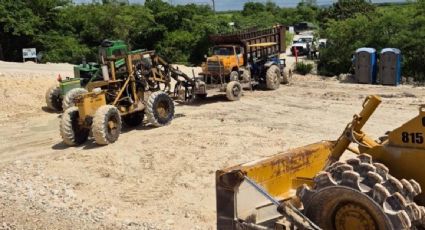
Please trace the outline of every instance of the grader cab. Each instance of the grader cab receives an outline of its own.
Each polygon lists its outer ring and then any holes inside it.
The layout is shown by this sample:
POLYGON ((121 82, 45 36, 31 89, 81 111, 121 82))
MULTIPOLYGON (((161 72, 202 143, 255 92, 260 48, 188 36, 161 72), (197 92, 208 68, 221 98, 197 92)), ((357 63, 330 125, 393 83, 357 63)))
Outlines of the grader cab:
POLYGON ((381 102, 378 96, 368 96, 363 104, 363 109, 348 125, 338 140, 320 142, 262 159, 221 170, 216 171, 217 221, 217 229, 357 229, 425 229, 425 195, 421 190, 421 186, 425 186, 425 172, 422 165, 425 160, 425 145, 423 137, 425 130, 425 107, 420 107, 419 115, 393 131, 376 142, 360 130, 381 102), (358 155, 345 161, 339 160, 346 149, 358 155))

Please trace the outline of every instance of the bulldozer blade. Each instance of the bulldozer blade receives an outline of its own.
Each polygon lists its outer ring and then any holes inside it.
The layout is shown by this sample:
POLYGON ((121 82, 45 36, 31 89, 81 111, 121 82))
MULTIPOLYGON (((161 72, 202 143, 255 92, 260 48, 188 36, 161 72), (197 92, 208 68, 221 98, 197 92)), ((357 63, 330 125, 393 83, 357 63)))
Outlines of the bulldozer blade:
POLYGON ((274 204, 262 196, 245 181, 245 175, 263 188, 269 194, 280 201, 286 201, 290 200, 296 196, 296 189, 304 184, 313 185, 313 177, 324 168, 335 144, 335 141, 322 141, 317 143, 294 149, 255 161, 216 171, 216 189, 217 211, 217 229, 240 229, 240 222, 246 222, 265 225, 275 223, 271 220, 281 217, 274 204))

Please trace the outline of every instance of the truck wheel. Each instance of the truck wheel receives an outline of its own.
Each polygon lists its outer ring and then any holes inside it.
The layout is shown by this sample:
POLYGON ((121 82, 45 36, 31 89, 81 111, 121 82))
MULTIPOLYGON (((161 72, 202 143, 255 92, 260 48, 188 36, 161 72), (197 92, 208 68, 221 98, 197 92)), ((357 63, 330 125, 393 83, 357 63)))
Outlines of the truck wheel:
POLYGON ((275 65, 271 65, 273 66, 270 66, 266 73, 266 85, 267 89, 271 90, 275 90, 279 88, 280 84, 280 74, 281 76, 280 69, 275 65))
POLYGON ((233 101, 239 100, 242 94, 242 87, 240 83, 236 81, 232 81, 228 83, 226 87, 226 96, 228 100, 233 101))
POLYGON ((62 111, 62 102, 61 91, 60 87, 56 86, 51 86, 46 92, 45 97, 46 103, 48 108, 54 111, 62 111))
POLYGON ((285 71, 285 69, 282 73, 281 80, 281 84, 288 84, 289 83, 288 76, 288 75, 285 71))
POLYGON ((109 105, 104 105, 99 108, 96 112, 93 118, 92 129, 93 136, 97 144, 102 145, 106 145, 115 142, 118 138, 120 134, 122 126, 121 118, 118 110, 115 106, 109 105))
POLYGON ((90 130, 88 128, 84 127, 79 124, 79 112, 77 107, 71 107, 64 111, 60 123, 60 133, 64 143, 70 146, 72 146, 79 145, 83 143, 88 139, 89 133, 90 130))
POLYGON ((378 163, 373 163, 370 155, 362 154, 357 157, 345 161, 348 163, 341 162, 337 162, 318 174, 314 179, 315 185, 312 190, 305 185, 298 189, 297 194, 300 197, 304 207, 304 213, 309 219, 324 229, 375 229, 379 230, 384 229, 410 229, 423 224, 421 218, 425 215, 423 207, 417 205, 414 201, 414 197, 421 193, 421 187, 416 181, 403 179, 399 180, 388 174, 388 168, 382 164, 378 163))
POLYGON ((168 125, 172 120, 174 117, 174 104, 170 97, 165 93, 161 91, 157 91, 157 92, 152 93, 149 98, 147 103, 146 112, 148 120, 151 124, 157 127, 168 125))
POLYGON ((82 95, 88 92, 86 89, 82 88, 74 88, 67 92, 63 100, 62 105, 62 106, 64 110, 75 105, 74 101, 77 96, 82 95))
POLYGON ((143 122, 144 116, 144 111, 139 111, 137 112, 136 112, 123 116, 122 119, 125 124, 130 127, 134 127, 139 125, 143 122))
POLYGON ((230 75, 230 81, 238 81, 239 79, 239 75, 238 71, 235 71, 235 70, 231 72, 230 75))

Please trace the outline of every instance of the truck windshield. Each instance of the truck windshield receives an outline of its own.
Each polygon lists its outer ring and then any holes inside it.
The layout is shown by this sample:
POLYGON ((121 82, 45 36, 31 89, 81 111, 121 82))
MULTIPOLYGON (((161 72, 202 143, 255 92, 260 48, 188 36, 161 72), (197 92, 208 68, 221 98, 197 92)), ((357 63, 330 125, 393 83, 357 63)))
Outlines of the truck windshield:
POLYGON ((232 55, 234 54, 233 49, 233 47, 214 47, 213 50, 213 55, 232 55))

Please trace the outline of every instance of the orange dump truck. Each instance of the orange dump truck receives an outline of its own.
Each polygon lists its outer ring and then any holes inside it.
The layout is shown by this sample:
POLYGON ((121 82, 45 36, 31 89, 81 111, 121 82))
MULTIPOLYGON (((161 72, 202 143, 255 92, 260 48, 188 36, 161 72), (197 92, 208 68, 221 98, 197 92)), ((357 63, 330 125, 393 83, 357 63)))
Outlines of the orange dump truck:
POLYGON ((239 100, 243 88, 264 88, 272 90, 277 89, 281 83, 286 81, 284 74, 285 59, 281 58, 281 54, 285 52, 285 27, 278 25, 270 28, 261 30, 253 29, 238 32, 230 34, 218 35, 214 35, 210 36, 210 40, 215 44, 212 48, 212 56, 207 57, 199 77, 200 84, 195 93, 198 98, 207 96, 207 90, 215 88, 225 92, 228 100, 239 100))

